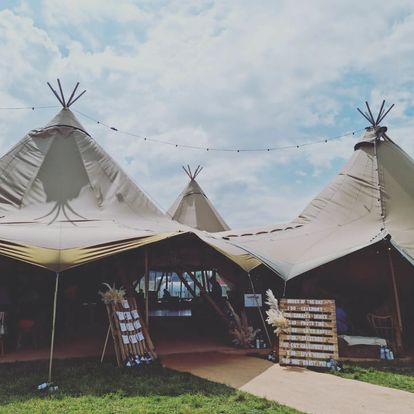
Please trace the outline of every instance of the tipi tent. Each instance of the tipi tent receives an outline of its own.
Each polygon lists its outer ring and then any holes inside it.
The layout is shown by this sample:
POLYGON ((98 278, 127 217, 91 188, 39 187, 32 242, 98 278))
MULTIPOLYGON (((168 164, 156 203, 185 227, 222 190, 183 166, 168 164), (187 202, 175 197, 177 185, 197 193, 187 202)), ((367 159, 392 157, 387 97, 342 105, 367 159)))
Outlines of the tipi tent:
MULTIPOLYGON (((58 79, 60 95, 48 84, 64 108, 44 127, 31 131, 0 160, 0 255, 29 263, 56 272, 56 279, 53 309, 52 336, 48 382, 51 383, 57 300, 60 272, 82 264, 172 238, 179 238, 186 234, 210 246, 220 255, 247 271, 259 265, 257 260, 243 250, 172 220, 160 210, 138 186, 129 178, 108 154, 94 141, 69 108, 83 93, 75 98, 76 86, 67 103, 58 79)), ((146 273, 148 275, 148 261, 146 260, 146 273)))
POLYGON ((319 195, 315 197, 300 215, 287 225, 269 226, 237 232, 233 231, 221 233, 221 237, 253 254, 287 281, 307 271, 387 238, 398 251, 414 264, 414 160, 386 135, 387 128, 379 126, 373 119, 372 126, 367 128, 361 139, 355 146, 354 154, 334 179, 319 195))
POLYGON ((387 128, 379 125, 384 116, 383 105, 375 121, 368 106, 369 114, 364 114, 371 124, 355 147, 353 155, 333 181, 317 196, 311 202, 299 216, 287 225, 267 227, 245 231, 221 233, 221 237, 244 249, 258 258, 287 282, 299 275, 380 242, 385 243, 388 252, 394 307, 395 329, 398 347, 402 346, 401 332, 403 328, 398 290, 392 260, 391 250, 392 246, 414 265, 414 161, 395 143, 387 136, 387 128))
POLYGON ((52 89, 64 108, 43 128, 32 130, 12 149, 0 159, 0 254, 58 272, 87 262, 169 238, 191 233, 245 270, 249 270, 258 265, 258 261, 244 251, 172 220, 160 210, 91 137, 69 108, 77 98, 65 102, 63 94, 59 95, 52 89))
POLYGON ((183 167, 190 180, 188 184, 177 198, 168 211, 173 220, 199 230, 210 232, 216 232, 225 231, 230 229, 206 195, 196 180, 196 178, 202 169, 199 165, 193 173, 188 165, 187 168, 183 167))

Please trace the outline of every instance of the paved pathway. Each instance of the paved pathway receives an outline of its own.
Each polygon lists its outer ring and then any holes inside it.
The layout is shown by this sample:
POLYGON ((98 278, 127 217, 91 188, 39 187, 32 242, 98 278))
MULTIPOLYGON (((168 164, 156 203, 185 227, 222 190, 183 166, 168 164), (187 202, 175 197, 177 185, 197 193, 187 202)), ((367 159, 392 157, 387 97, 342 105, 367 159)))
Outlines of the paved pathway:
POLYGON ((282 367, 262 359, 226 353, 194 353, 164 356, 162 360, 163 364, 170 368, 191 373, 198 376, 234 387, 258 396, 266 398, 297 409, 307 413, 328 414, 373 414, 414 414, 414 394, 407 392, 338 377, 329 374, 319 373, 300 368, 282 367))

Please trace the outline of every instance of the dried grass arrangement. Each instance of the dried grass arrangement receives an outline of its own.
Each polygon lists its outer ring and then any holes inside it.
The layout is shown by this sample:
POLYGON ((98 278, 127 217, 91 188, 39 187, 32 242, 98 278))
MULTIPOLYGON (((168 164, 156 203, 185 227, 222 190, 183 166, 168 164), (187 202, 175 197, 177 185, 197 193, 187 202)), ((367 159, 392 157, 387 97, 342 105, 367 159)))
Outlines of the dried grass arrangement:
POLYGON ((269 288, 266 292, 267 299, 265 304, 269 305, 269 310, 266 311, 267 317, 266 322, 275 328, 274 332, 278 337, 281 332, 286 332, 289 327, 289 322, 286 318, 283 313, 279 308, 278 301, 271 290, 269 288))
POLYGON ((260 329, 254 330, 252 326, 249 326, 246 314, 243 310, 240 315, 240 316, 236 313, 230 303, 226 301, 232 320, 232 325, 229 330, 229 334, 233 337, 232 342, 235 346, 243 348, 249 348, 253 347, 256 336, 260 329))
POLYGON ((113 288, 107 283, 102 283, 109 289, 104 292, 100 291, 98 292, 101 296, 102 297, 102 301, 106 304, 115 303, 113 304, 120 303, 124 300, 125 300, 126 291, 121 287, 120 289, 116 289, 114 284, 113 288))

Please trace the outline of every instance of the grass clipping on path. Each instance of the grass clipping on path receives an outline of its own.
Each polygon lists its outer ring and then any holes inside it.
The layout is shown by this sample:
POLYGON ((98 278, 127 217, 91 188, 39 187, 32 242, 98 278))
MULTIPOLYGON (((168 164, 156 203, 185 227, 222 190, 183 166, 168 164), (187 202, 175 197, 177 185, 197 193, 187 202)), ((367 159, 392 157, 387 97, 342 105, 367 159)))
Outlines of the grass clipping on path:
POLYGON ((159 414, 163 413, 186 414, 220 413, 225 414, 241 414, 299 413, 295 410, 239 391, 234 389, 187 374, 164 368, 157 364, 140 367, 136 369, 116 368, 110 363, 99 364, 95 359, 56 360, 54 379, 60 390, 53 393, 36 391, 36 384, 43 382, 47 369, 46 362, 42 361, 0 364, 0 413, 132 413, 159 414))

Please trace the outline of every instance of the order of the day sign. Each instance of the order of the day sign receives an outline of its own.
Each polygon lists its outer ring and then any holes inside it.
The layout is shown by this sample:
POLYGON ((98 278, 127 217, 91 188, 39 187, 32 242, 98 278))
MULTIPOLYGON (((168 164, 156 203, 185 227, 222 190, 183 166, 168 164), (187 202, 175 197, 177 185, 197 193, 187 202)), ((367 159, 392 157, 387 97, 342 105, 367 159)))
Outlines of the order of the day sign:
POLYGON ((258 307, 256 306, 262 307, 262 294, 244 294, 244 306, 247 307, 258 307))

